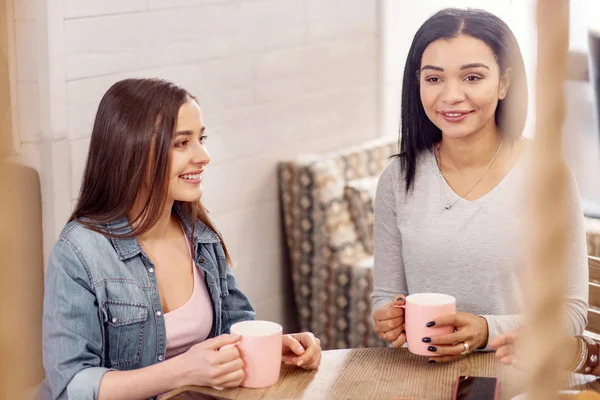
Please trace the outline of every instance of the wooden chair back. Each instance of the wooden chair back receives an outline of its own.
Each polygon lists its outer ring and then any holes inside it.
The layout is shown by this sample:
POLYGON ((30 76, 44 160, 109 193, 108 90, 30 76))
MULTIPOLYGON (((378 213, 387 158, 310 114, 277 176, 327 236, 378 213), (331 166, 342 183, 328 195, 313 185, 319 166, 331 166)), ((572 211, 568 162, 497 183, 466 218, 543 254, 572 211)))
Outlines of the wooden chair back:
POLYGON ((588 325, 586 330, 600 335, 600 258, 588 256, 589 276, 589 296, 588 325))

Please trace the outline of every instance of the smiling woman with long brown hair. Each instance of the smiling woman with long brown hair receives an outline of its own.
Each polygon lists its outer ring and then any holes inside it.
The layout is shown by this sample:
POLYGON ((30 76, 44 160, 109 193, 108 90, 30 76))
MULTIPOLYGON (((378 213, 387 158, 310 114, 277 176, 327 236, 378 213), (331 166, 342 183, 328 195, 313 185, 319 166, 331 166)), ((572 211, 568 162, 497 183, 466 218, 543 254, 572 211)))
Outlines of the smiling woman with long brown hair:
MULTIPOLYGON (((231 387, 239 385, 244 376, 239 351, 234 347, 218 351, 222 347, 240 339, 228 334, 231 326, 238 321, 254 319, 254 312, 247 298, 239 289, 230 268, 231 260, 222 237, 213 224, 201 202, 203 173, 210 160, 206 147, 206 129, 197 100, 186 90, 170 82, 157 79, 128 79, 114 84, 101 100, 93 129, 80 197, 69 222, 52 250, 46 277, 43 325, 43 345, 44 365, 53 399, 135 399, 152 397, 186 384, 231 387)), ((317 368, 320 361, 320 342, 310 332, 283 336, 284 361, 306 368, 317 368)))

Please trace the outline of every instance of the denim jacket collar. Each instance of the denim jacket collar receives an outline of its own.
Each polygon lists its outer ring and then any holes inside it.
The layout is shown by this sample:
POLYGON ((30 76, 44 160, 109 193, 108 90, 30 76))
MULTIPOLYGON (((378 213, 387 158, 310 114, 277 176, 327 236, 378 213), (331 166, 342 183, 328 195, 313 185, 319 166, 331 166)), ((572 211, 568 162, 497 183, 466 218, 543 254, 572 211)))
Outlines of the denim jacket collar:
MULTIPOLYGON (((137 256, 143 250, 135 237, 129 238, 117 238, 111 237, 110 240, 121 261, 137 256)), ((198 219, 195 226, 193 244, 193 248, 196 249, 199 243, 214 243, 219 242, 219 238, 215 232, 208 226, 198 219)), ((125 235, 131 232, 132 228, 126 216, 124 216, 116 220, 106 224, 108 233, 113 234, 125 235)), ((176 202, 174 206, 174 211, 182 222, 185 234, 191 238, 191 216, 182 211, 180 204, 176 202)))

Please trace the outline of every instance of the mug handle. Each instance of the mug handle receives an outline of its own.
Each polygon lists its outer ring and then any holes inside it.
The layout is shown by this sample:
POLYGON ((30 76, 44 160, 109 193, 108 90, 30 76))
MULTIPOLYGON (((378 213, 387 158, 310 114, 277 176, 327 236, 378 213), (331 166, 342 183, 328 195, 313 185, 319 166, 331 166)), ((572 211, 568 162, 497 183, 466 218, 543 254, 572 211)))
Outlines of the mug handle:
MULTIPOLYGON (((405 314, 406 314, 406 302, 404 305, 394 306, 396 308, 401 308, 403 309, 405 314)), ((404 328, 406 328, 406 317, 404 323, 404 328)), ((405 335, 406 340, 408 340, 407 335, 406 337, 406 332, 405 335)))

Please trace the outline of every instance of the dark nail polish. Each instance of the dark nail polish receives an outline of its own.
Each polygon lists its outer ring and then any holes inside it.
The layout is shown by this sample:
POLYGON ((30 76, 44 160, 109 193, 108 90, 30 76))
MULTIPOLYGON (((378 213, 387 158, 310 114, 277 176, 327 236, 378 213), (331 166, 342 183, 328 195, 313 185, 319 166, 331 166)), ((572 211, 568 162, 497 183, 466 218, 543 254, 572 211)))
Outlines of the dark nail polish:
POLYGON ((436 352, 437 350, 438 349, 434 346, 429 346, 428 349, 428 351, 432 352, 436 352))
POLYGON ((403 296, 397 296, 395 300, 396 301, 402 301, 404 300, 403 296))
POLYGON ((402 330, 401 334, 406 334, 406 331, 404 330, 402 330))
POLYGON ((431 327, 435 326, 435 322, 433 321, 429 322, 426 324, 426 327, 431 327))
POLYGON ((431 343, 431 338, 427 337, 423 337, 425 338, 422 338, 422 341, 425 343, 431 343))
POLYGON ((436 361, 434 360, 428 360, 428 363, 436 363, 436 361))

